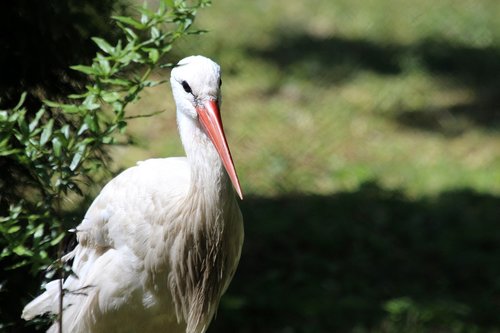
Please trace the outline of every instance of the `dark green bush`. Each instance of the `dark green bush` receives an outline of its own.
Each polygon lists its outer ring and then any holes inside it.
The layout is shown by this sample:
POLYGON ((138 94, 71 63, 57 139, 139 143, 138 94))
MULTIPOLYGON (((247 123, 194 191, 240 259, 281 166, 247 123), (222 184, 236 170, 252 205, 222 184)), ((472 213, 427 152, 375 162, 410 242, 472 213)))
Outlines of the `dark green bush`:
POLYGON ((195 2, 162 0, 156 9, 152 10, 144 6, 138 9, 138 19, 131 16, 112 16, 118 30, 113 42, 101 37, 91 38, 99 50, 89 65, 76 65, 71 67, 73 71, 80 74, 86 84, 84 88, 61 99, 62 89, 53 94, 50 85, 60 81, 65 72, 54 69, 53 76, 36 84, 46 87, 44 96, 55 96, 55 100, 45 99, 38 110, 32 109, 36 103, 27 102, 27 97, 33 98, 33 92, 28 85, 20 84, 29 91, 23 94, 16 106, 0 111, 0 166, 2 173, 0 180, 0 261, 4 269, 0 273, 2 306, 0 321, 0 329, 21 331, 23 324, 17 323, 22 306, 31 296, 27 273, 36 274, 51 267, 46 273, 51 277, 55 274, 64 276, 64 270, 54 259, 61 256, 64 250, 63 239, 70 224, 63 217, 68 214, 65 203, 69 196, 82 196, 82 189, 106 163, 106 146, 116 143, 116 135, 125 132, 127 121, 127 106, 137 100, 142 89, 162 83, 150 79, 151 70, 161 66, 169 66, 166 57, 177 39, 188 34, 198 33, 191 28, 197 9, 208 4, 207 0, 200 0, 195 2))

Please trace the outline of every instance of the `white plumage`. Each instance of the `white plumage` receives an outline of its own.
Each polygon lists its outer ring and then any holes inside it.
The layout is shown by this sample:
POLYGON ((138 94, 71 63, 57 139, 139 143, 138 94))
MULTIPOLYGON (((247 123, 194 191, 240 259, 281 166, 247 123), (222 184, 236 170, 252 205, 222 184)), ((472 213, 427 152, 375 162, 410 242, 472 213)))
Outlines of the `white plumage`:
MULTIPOLYGON (((137 332, 200 333, 206 330, 217 308, 221 296, 227 288, 239 261, 243 239, 243 220, 234 193, 234 188, 241 198, 241 190, 225 138, 219 113, 220 99, 220 70, 217 64, 201 55, 184 58, 172 71, 171 83, 177 110, 178 127, 187 157, 148 160, 126 170, 108 183, 94 201, 77 229, 78 245, 65 259, 74 259, 72 269, 75 274, 64 280, 63 332, 137 332)), ((49 282, 45 292, 25 307, 22 317, 27 320, 46 312, 58 314, 59 289, 59 280, 49 282)), ((58 327, 55 322, 48 332, 58 332, 58 327)))

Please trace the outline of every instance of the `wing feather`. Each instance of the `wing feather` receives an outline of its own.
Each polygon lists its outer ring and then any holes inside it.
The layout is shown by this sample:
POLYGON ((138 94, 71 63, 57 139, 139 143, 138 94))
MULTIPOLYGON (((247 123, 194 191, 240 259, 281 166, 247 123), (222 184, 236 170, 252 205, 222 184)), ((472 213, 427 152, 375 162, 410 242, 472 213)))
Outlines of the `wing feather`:
MULTIPOLYGON (((146 240, 158 236, 158 228, 169 228, 156 221, 158 217, 169 213, 186 194, 189 187, 190 177, 189 165, 185 158, 168 158, 143 161, 121 173, 106 185, 90 206, 81 224, 76 228, 78 244, 72 252, 65 256, 66 260, 74 258, 72 268, 73 274, 66 279, 64 286, 65 291, 63 325, 71 332, 86 332, 102 312, 114 311, 125 303, 129 306, 134 302, 144 303, 143 293, 133 293, 144 285, 144 258, 148 251, 146 240)), ((46 312, 57 314, 58 310, 56 305, 59 295, 58 280, 48 282, 45 292, 27 305, 23 311, 22 318, 29 319, 46 312)))

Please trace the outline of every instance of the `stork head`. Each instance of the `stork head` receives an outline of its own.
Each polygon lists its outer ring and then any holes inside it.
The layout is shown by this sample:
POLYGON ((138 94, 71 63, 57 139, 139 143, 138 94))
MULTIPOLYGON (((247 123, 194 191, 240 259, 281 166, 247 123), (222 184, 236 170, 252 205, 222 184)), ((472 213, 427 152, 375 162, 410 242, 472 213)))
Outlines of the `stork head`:
POLYGON ((237 176, 232 158, 225 136, 222 122, 220 114, 221 94, 220 90, 222 81, 221 82, 220 66, 208 58, 201 56, 191 56, 181 60, 171 72, 171 84, 174 98, 177 105, 178 112, 182 112, 187 116, 198 122, 212 142, 218 153, 236 191, 241 199, 242 193, 240 184, 237 176))

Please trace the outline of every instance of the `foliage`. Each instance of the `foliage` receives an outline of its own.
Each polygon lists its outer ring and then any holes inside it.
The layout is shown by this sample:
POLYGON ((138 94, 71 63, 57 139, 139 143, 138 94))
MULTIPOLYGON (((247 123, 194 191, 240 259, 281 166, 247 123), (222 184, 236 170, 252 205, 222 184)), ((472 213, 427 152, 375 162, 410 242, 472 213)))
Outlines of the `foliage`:
MULTIPOLYGON (((188 34, 199 33, 191 28, 197 9, 209 4, 206 0, 194 2, 163 0, 155 11, 146 7, 138 8, 139 18, 120 16, 112 17, 122 33, 115 44, 97 36, 92 39, 100 50, 89 65, 76 65, 71 68, 88 76, 90 82, 81 93, 68 95, 68 102, 46 100, 36 113, 24 106, 25 94, 13 109, 0 111, 0 164, 11 177, 1 184, 2 192, 0 199, 0 246, 3 250, 0 254, 0 260, 7 269, 1 276, 4 287, 9 293, 9 282, 15 269, 28 264, 32 273, 47 269, 58 245, 58 257, 62 255, 63 247, 61 241, 64 237, 67 224, 63 219, 65 200, 72 195, 82 195, 82 185, 90 181, 95 173, 102 165, 106 146, 116 143, 116 134, 125 132, 127 121, 126 109, 129 104, 137 101, 142 90, 162 83, 150 79, 151 70, 158 67, 177 39, 188 34)), ((56 264, 52 268, 61 268, 56 264)))

